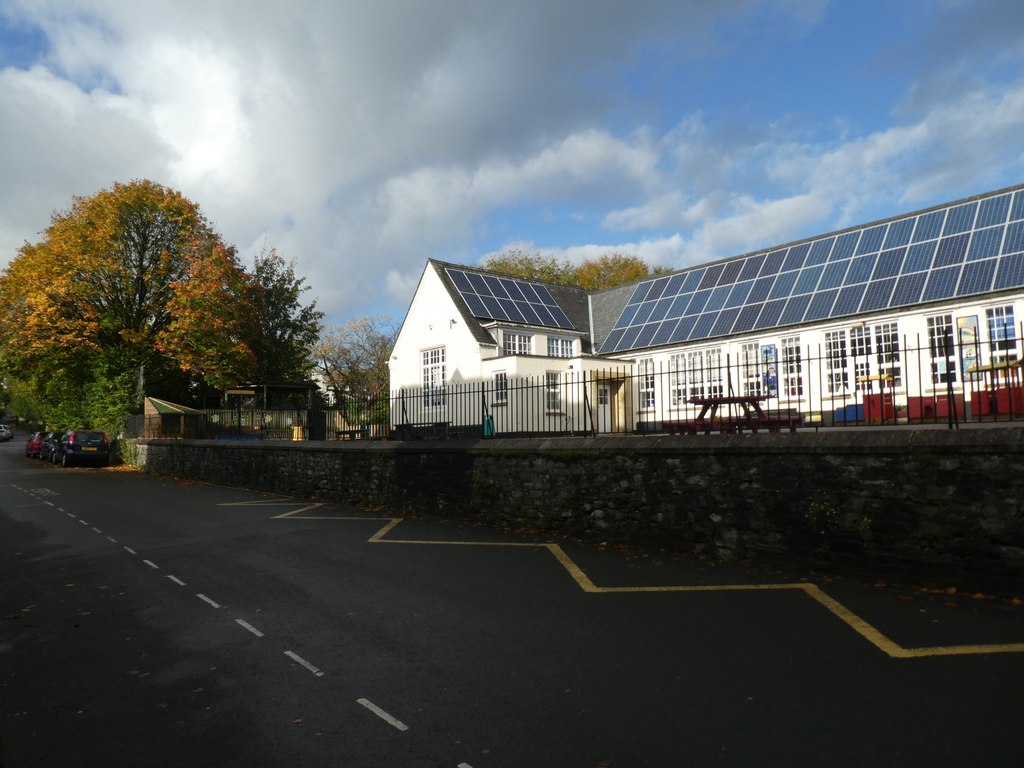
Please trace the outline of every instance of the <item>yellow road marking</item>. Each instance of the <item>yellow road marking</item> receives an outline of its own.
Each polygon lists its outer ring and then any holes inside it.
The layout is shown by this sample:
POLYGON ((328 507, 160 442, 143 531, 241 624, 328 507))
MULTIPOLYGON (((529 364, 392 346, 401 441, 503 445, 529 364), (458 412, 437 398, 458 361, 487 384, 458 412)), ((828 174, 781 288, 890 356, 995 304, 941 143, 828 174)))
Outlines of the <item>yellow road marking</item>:
MULTIPOLYGON (((800 590, 826 609, 877 648, 892 658, 902 659, 947 656, 1007 653, 1024 653, 1024 643, 986 644, 908 648, 897 643, 814 584, 801 582, 797 583, 736 584, 714 585, 682 585, 603 587, 596 585, 577 563, 556 543, 504 542, 488 541, 403 539, 384 538, 402 522, 403 518, 384 518, 385 524, 368 539, 369 543, 414 545, 481 546, 546 549, 586 594, 661 593, 800 590)), ((323 505, 313 504, 273 518, 307 519, 382 520, 380 517, 310 515, 298 514, 323 505)), ((250 502, 254 505, 282 504, 284 502, 250 502)))

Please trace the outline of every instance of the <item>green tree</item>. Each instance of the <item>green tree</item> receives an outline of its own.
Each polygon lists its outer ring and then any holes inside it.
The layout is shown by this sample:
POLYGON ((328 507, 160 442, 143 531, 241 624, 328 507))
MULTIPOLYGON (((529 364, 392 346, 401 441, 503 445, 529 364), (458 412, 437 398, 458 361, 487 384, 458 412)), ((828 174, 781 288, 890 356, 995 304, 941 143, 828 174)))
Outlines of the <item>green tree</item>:
POLYGON ((313 367, 313 349, 319 340, 322 329, 323 313, 317 310, 315 301, 305 305, 301 302, 303 294, 310 290, 304 279, 296 276, 294 261, 286 262, 273 248, 256 255, 253 273, 251 307, 254 319, 249 345, 254 353, 256 363, 255 376, 259 382, 291 382, 308 380, 313 367))
MULTIPOLYGON (((249 275, 193 203, 178 192, 147 180, 117 184, 90 197, 74 198, 69 210, 55 213, 40 242, 24 245, 0 277, 0 358, 20 408, 37 415, 53 426, 92 424, 112 428, 111 419, 141 406, 141 393, 192 403, 206 388, 223 386, 255 375, 259 353, 274 346, 256 343, 267 338, 286 341, 281 346, 295 352, 282 328, 297 317, 289 298, 301 291, 301 280, 271 257, 260 261, 257 275, 249 275), (277 326, 274 312, 281 312, 286 320, 277 326)), ((315 334, 295 337, 310 347, 315 334)))

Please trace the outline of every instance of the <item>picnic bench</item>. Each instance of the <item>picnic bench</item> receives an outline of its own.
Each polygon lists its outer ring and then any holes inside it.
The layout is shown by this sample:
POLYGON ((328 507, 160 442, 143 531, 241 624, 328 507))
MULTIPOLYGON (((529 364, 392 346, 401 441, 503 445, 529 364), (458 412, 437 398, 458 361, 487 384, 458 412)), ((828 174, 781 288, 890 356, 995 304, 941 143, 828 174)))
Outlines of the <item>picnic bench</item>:
POLYGON ((335 435, 336 439, 341 440, 370 439, 370 427, 367 425, 356 428, 342 429, 335 430, 335 435))
POLYGON ((689 398, 688 403, 702 407, 699 414, 693 419, 663 421, 663 427, 671 435, 719 432, 723 434, 739 433, 745 430, 755 433, 762 429, 771 432, 780 432, 784 427, 793 433, 803 422, 803 416, 798 413, 784 412, 766 413, 760 404, 768 398, 764 396, 752 395, 729 395, 725 396, 699 397, 689 398))
POLYGON ((436 421, 432 422, 409 422, 396 424, 392 431, 392 437, 401 440, 430 439, 440 439, 450 437, 451 421, 436 421))

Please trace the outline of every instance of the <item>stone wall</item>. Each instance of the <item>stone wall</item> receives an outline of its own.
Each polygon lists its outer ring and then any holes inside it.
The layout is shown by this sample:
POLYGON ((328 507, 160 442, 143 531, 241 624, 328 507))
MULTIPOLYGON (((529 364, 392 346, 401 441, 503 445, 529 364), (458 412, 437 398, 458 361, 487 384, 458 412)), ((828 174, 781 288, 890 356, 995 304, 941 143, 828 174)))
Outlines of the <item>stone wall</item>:
POLYGON ((385 509, 396 514, 416 513, 645 543, 724 558, 827 560, 866 570, 912 569, 943 582, 1024 583, 1024 428, 975 428, 958 430, 825 430, 818 432, 721 436, 507 439, 466 442, 447 441, 314 443, 201 441, 141 441, 138 460, 150 471, 221 484, 385 509))

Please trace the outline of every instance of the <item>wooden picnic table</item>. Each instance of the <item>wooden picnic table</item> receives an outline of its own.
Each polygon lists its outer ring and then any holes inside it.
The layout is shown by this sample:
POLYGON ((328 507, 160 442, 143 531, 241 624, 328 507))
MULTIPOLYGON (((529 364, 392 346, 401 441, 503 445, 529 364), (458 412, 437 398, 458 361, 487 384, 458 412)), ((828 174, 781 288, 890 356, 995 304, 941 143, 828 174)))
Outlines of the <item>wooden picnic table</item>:
POLYGON ((699 397, 689 398, 688 403, 702 407, 696 419, 663 422, 665 428, 672 434, 688 433, 693 435, 702 430, 706 435, 716 431, 723 434, 738 433, 746 429, 755 433, 760 429, 778 433, 784 425, 792 432, 802 423, 803 417, 798 414, 774 414, 766 413, 760 404, 769 398, 762 395, 725 395, 721 396, 699 397), (724 405, 725 413, 720 413, 724 405))

